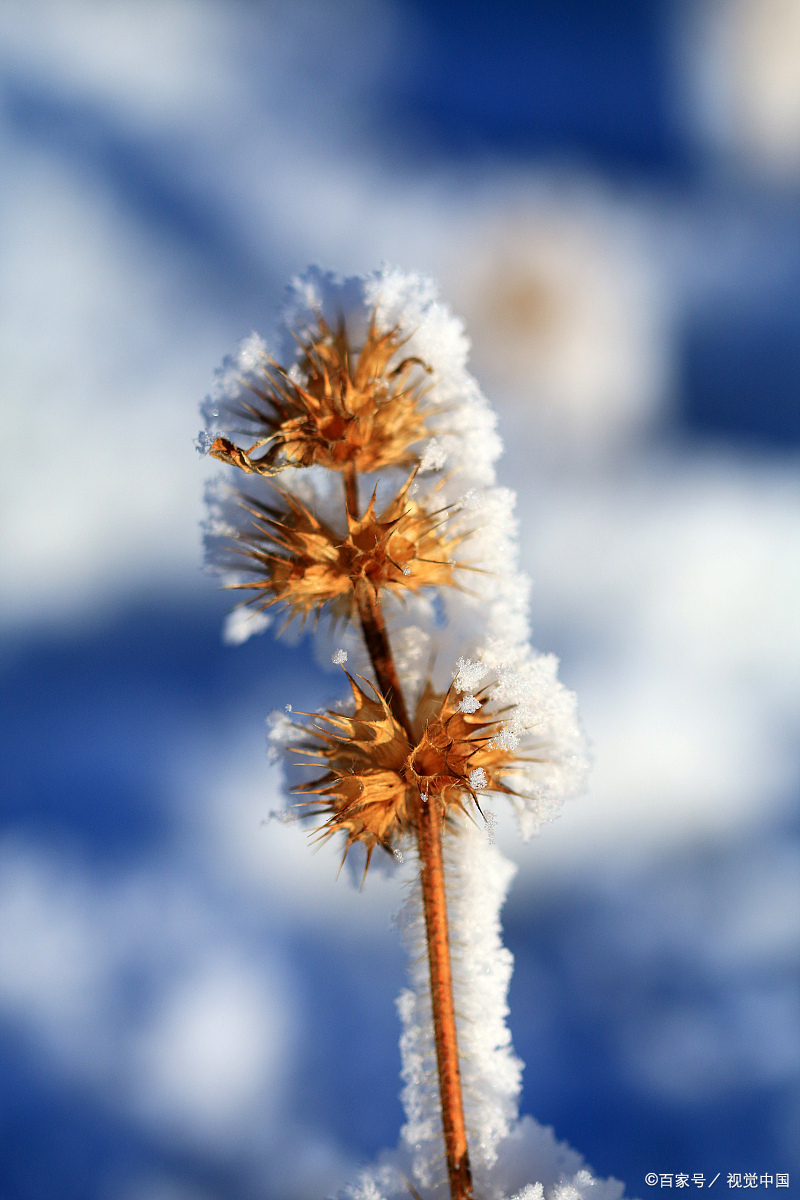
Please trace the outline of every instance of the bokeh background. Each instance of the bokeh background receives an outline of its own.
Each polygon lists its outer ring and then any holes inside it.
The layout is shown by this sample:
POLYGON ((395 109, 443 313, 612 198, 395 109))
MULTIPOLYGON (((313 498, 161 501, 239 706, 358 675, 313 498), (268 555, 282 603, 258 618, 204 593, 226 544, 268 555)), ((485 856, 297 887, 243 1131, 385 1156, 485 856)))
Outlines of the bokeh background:
POLYGON ((392 262, 433 274, 473 337, 473 368, 497 408, 507 449, 500 480, 518 489, 523 559, 532 577, 535 644, 561 655, 563 679, 577 690, 595 761, 591 790, 528 847, 501 818, 501 845, 520 864, 503 919, 515 960, 510 1023, 525 1069, 522 1107, 641 1196, 646 1172, 792 1172, 800 1180, 800 803, 800 492, 800 4, 798 0, 458 3, 443 0, 254 4, 200 0, 4 0, 0 7, 0 281, 3 378, 0 927, 0 1195, 18 1200, 297 1200, 327 1195, 399 1135, 397 995, 404 958, 390 919, 402 900, 402 880, 374 874, 361 896, 337 870, 334 847, 311 854, 301 829, 265 823, 280 785, 265 756, 264 718, 273 707, 312 708, 339 693, 339 679, 319 668, 308 640, 292 648, 265 636, 233 649, 219 640, 227 600, 200 567, 201 492, 211 467, 191 445, 216 366, 242 335, 272 327, 287 278, 313 261, 348 274, 392 262))

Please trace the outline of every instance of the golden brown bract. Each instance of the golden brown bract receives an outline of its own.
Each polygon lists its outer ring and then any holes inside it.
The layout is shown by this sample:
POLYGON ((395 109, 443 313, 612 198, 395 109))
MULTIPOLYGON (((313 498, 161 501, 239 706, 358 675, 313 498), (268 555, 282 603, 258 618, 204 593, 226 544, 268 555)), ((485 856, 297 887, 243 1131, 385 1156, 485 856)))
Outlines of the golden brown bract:
POLYGON ((468 564, 455 562, 453 555, 465 536, 447 531, 448 510, 430 513, 408 496, 414 472, 381 514, 376 513, 374 493, 361 519, 347 513, 348 534, 342 538, 290 493, 276 489, 285 506, 280 510, 247 498, 242 505, 254 517, 248 538, 241 538, 237 548, 246 558, 246 568, 255 578, 230 586, 255 592, 251 602, 261 609, 279 603, 290 617, 304 618, 330 604, 334 615, 351 619, 357 606, 356 588, 367 586, 376 594, 383 589, 395 594, 435 586, 457 586, 453 571, 468 564))
POLYGON ((300 344, 303 352, 298 371, 291 374, 265 354, 260 380, 244 382, 253 400, 239 400, 239 416, 260 436, 247 451, 219 436, 208 450, 213 457, 250 473, 273 475, 284 468, 317 465, 340 471, 348 466, 363 474, 394 466, 409 466, 419 459, 410 448, 430 435, 426 420, 431 410, 425 405, 432 369, 415 355, 395 361, 408 339, 396 328, 380 333, 373 312, 363 347, 358 351, 351 346, 344 319, 335 332, 318 315, 318 331, 300 344), (265 453, 254 459, 254 452, 266 447, 265 453))
POLYGON ((436 804, 445 817, 454 807, 466 811, 470 799, 479 806, 477 791, 513 792, 502 780, 520 769, 516 754, 491 743, 502 722, 497 717, 461 712, 453 688, 443 695, 427 685, 417 705, 414 718, 415 745, 393 716, 386 699, 371 685, 372 696, 348 675, 356 704, 352 716, 329 711, 318 716, 309 732, 309 740, 294 749, 307 760, 301 765, 326 767, 324 775, 293 790, 318 795, 324 799, 306 802, 316 814, 328 817, 318 832, 325 839, 340 831, 347 833, 345 855, 355 842, 365 843, 368 865, 377 844, 391 851, 398 837, 418 828, 421 804, 436 804), (476 771, 483 774, 479 788, 474 785, 476 771))

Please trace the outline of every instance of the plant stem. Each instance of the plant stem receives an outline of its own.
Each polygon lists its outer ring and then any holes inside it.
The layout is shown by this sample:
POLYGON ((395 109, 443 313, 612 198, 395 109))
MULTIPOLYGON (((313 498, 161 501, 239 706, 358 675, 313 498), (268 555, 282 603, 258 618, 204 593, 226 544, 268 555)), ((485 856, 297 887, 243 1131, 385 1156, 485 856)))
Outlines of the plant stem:
POLYGON ((354 465, 350 462, 344 466, 343 474, 345 490, 346 506, 348 511, 353 519, 358 519, 359 513, 357 476, 354 465))
POLYGON ((430 974, 430 986, 446 1157, 452 1200, 469 1200, 472 1196, 472 1183, 466 1136, 455 1021, 442 849, 443 815, 436 800, 420 798, 419 817, 417 828, 430 974))
MULTIPOLYGON (((437 802, 420 796, 417 812, 417 830, 430 978, 430 988, 446 1159, 452 1200, 472 1200, 472 1184, 465 1127, 455 1019, 442 847, 443 815, 437 802)), ((355 593, 363 634, 379 687, 395 718, 407 734, 411 748, 417 742, 395 666, 378 594, 366 580, 358 580, 355 593)), ((352 463, 343 471, 347 507, 352 517, 358 518, 357 479, 352 463)))
POLYGON ((384 696, 397 722, 405 731, 412 747, 416 742, 392 655, 384 618, 378 596, 371 584, 362 579, 358 581, 355 591, 361 625, 366 645, 376 676, 380 690, 384 696))

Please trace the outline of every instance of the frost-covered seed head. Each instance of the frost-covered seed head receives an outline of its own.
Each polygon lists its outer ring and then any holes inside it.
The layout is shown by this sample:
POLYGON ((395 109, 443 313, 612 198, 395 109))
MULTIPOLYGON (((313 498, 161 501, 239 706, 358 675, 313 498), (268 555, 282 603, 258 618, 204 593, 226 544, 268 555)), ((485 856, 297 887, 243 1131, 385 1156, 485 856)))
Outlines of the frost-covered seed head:
POLYGON ((318 614, 327 604, 335 617, 350 619, 356 611, 358 586, 367 585, 376 595, 382 592, 398 595, 434 587, 459 588, 456 572, 470 567, 451 556, 467 535, 451 532, 448 511, 429 511, 407 496, 412 476, 379 515, 376 510, 374 494, 361 518, 347 514, 348 534, 343 537, 290 492, 274 489, 278 505, 270 505, 242 496, 241 509, 248 521, 228 555, 228 562, 237 562, 245 575, 226 586, 252 593, 249 603, 260 611, 277 604, 291 618, 318 614))
POLYGON ((398 839, 417 828, 420 803, 435 802, 445 816, 456 810, 467 811, 479 791, 507 794, 516 808, 527 808, 530 820, 546 789, 536 780, 536 768, 557 765, 557 748, 529 739, 518 752, 520 737, 515 735, 513 745, 498 745, 498 717, 493 715, 492 686, 484 690, 481 716, 463 710, 457 699, 454 685, 443 695, 427 683, 418 701, 413 716, 413 742, 396 720, 383 696, 371 684, 368 692, 350 676, 354 708, 350 714, 329 710, 319 715, 311 728, 300 726, 307 738, 294 749, 307 761, 302 765, 324 767, 324 775, 295 789, 299 793, 318 795, 324 799, 306 802, 314 814, 328 817, 319 831, 326 838, 342 830, 347 836, 345 853, 354 842, 364 842, 369 859, 377 844, 391 851, 398 839))
POLYGON ((251 474, 272 475, 283 468, 320 466, 339 471, 348 466, 366 474, 389 467, 412 465, 420 460, 413 447, 428 437, 426 394, 429 388, 431 369, 418 355, 401 355, 407 338, 396 326, 384 331, 377 327, 374 309, 363 345, 354 345, 343 317, 334 331, 318 313, 316 330, 301 341, 302 359, 288 370, 263 352, 243 382, 246 391, 234 409, 243 427, 257 439, 247 451, 221 435, 208 447, 211 456, 251 474))

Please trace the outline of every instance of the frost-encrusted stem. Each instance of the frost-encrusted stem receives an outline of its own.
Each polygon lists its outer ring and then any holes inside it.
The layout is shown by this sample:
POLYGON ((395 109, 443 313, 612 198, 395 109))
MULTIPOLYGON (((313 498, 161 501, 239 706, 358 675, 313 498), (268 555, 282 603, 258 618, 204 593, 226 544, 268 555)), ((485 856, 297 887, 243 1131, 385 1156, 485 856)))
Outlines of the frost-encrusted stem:
MULTIPOLYGON (((438 803, 420 795, 416 822, 430 979, 430 990, 446 1160, 452 1200, 472 1200, 472 1183, 467 1144, 455 1019, 442 845, 443 814, 438 803)), ((417 740, 409 716, 392 654, 379 596, 367 581, 363 579, 356 584, 355 593, 363 634, 379 687, 386 699, 396 720, 405 730, 413 747, 417 740)), ((357 476, 351 464, 343 471, 347 509, 353 518, 358 517, 357 476)))
POLYGON ((442 849, 443 814, 437 801, 421 797, 417 828, 430 977, 430 988, 444 1139, 451 1196, 455 1200, 469 1200, 472 1196, 472 1182, 467 1145, 456 1031, 442 849))

